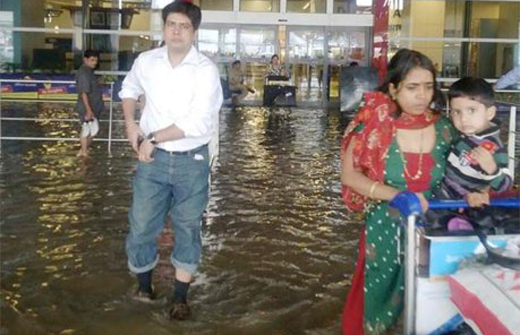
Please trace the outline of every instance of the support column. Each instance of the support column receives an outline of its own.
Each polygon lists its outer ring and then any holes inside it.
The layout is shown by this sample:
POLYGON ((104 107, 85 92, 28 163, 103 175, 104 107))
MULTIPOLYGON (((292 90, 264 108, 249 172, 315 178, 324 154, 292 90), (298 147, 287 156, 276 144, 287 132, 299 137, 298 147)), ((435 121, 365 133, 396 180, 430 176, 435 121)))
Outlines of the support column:
POLYGON ((378 71, 380 82, 382 82, 386 75, 388 59, 388 51, 389 17, 389 0, 374 0, 373 7, 373 14, 374 18, 373 31, 372 56, 371 65, 378 68, 378 71))

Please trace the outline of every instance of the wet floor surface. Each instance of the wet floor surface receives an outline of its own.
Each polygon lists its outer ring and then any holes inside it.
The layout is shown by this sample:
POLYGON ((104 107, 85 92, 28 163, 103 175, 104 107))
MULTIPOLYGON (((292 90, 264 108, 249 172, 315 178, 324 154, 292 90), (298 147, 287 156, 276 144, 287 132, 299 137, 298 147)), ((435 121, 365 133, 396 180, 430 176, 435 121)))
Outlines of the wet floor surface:
MULTIPOLYGON (((162 258, 154 274, 154 284, 163 299, 154 305, 143 305, 128 298, 135 288, 135 280, 128 272, 124 247, 127 230, 127 213, 131 195, 131 182, 135 161, 127 144, 114 143, 111 157, 107 156, 106 143, 94 142, 90 159, 75 158, 78 147, 77 142, 23 142, 3 141, 0 171, 1 334, 339 334, 342 308, 353 268, 360 226, 359 218, 346 213, 339 195, 339 141, 347 120, 339 113, 306 109, 265 109, 257 106, 222 110, 220 125, 220 156, 213 175, 211 196, 203 227, 203 256, 200 270, 188 295, 195 316, 188 322, 172 322, 163 317, 163 304, 171 289, 173 273, 167 257, 171 243, 171 233, 160 236, 162 258)), ((3 103, 3 117, 20 109, 28 114, 36 113, 41 116, 70 117, 71 105, 48 104, 25 106, 3 103)), ((79 125, 42 122, 31 128, 30 135, 76 136, 79 125)), ((12 134, 22 135, 28 130, 18 122, 3 121, 3 137, 12 134)), ((115 130, 115 136, 123 137, 120 124, 115 130)), ((102 125, 101 135, 106 136, 106 125, 102 125)))

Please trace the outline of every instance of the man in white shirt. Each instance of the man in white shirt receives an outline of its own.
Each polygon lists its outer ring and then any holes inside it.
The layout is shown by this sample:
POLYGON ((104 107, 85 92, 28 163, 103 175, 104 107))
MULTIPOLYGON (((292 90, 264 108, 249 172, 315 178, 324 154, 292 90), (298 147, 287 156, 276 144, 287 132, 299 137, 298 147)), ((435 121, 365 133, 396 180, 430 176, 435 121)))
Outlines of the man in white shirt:
POLYGON ((139 285, 135 298, 148 301, 155 297, 152 287, 152 271, 158 261, 157 237, 162 230, 165 217, 169 212, 172 219, 175 242, 170 260, 175 268, 175 281, 169 316, 174 319, 183 320, 189 317, 190 311, 187 301, 187 294, 191 279, 199 264, 201 249, 200 224, 208 199, 209 162, 207 145, 212 136, 213 125, 223 101, 219 72, 215 64, 196 50, 193 44, 201 19, 200 8, 190 2, 174 1, 162 9, 164 46, 140 54, 124 81, 120 92, 125 120, 127 136, 139 160, 133 183, 133 201, 129 214, 130 230, 126 243, 129 269, 137 275, 139 285), (138 98, 144 94, 146 103, 138 126, 135 121, 134 115, 138 98))

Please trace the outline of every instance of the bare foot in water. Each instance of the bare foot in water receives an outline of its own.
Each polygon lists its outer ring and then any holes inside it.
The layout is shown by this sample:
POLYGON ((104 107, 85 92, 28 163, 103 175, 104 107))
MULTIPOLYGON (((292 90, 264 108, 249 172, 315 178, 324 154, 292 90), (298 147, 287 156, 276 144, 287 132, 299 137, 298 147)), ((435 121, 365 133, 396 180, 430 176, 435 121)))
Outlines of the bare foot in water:
POLYGON ((81 150, 77 153, 77 157, 89 157, 88 152, 86 152, 82 150, 81 150))

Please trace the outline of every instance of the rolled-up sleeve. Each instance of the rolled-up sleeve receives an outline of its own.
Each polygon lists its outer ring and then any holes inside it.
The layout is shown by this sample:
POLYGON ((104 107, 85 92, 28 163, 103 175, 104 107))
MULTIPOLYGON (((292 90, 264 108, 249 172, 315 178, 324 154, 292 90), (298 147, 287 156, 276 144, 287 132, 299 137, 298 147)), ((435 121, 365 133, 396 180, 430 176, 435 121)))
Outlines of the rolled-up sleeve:
POLYGON ((127 75, 123 81, 121 89, 118 96, 122 99, 129 98, 137 100, 144 92, 139 77, 139 73, 141 70, 141 57, 139 56, 134 62, 130 71, 127 75))
POLYGON ((197 75, 197 90, 191 104, 191 112, 187 115, 183 116, 176 120, 175 124, 184 132, 185 137, 199 137, 208 135, 212 132, 215 116, 220 110, 223 100, 222 90, 221 86, 219 73, 217 67, 211 64, 199 69, 197 75))

